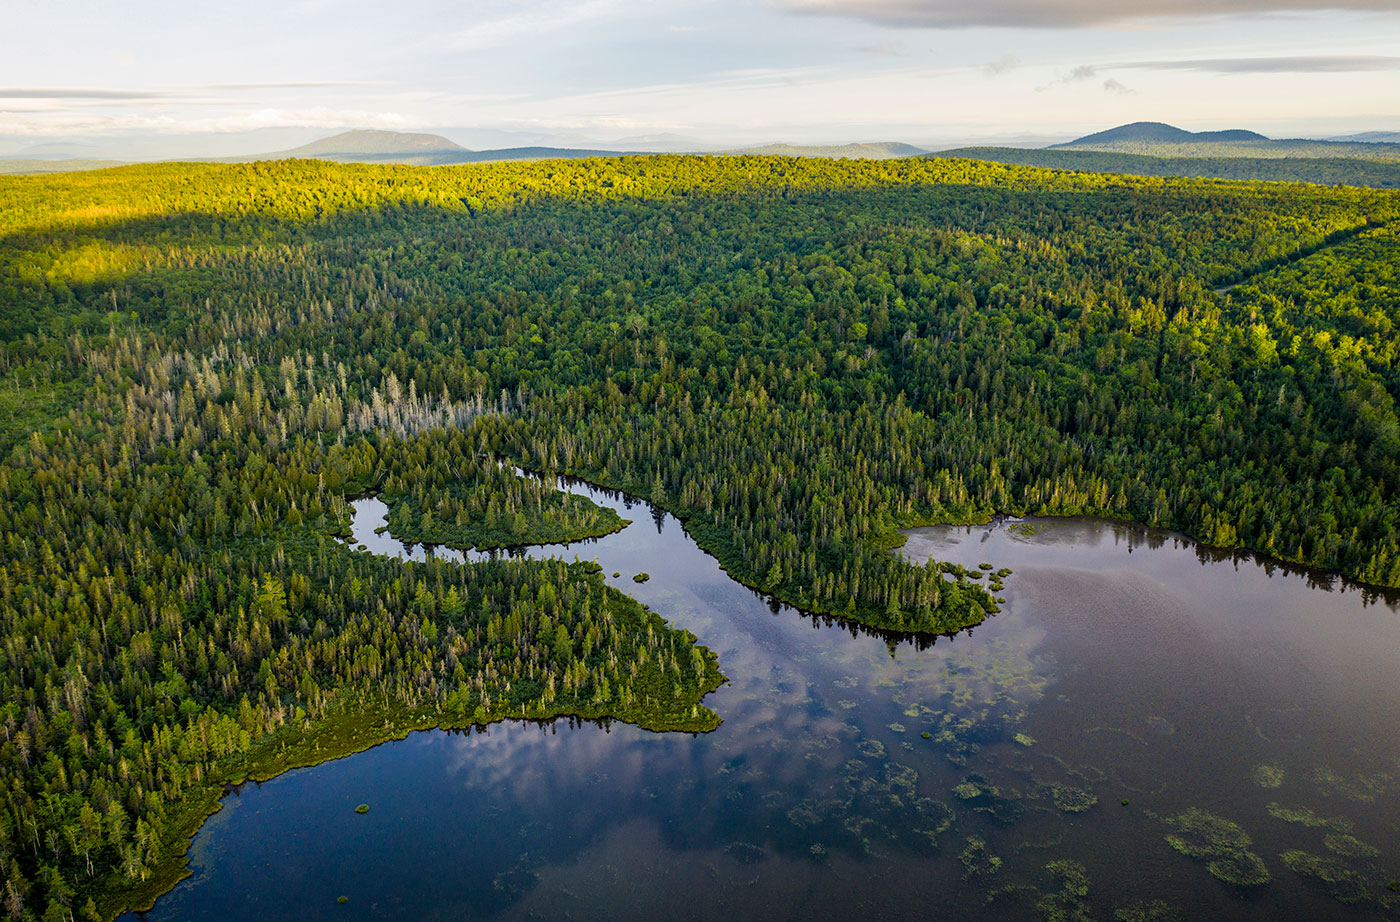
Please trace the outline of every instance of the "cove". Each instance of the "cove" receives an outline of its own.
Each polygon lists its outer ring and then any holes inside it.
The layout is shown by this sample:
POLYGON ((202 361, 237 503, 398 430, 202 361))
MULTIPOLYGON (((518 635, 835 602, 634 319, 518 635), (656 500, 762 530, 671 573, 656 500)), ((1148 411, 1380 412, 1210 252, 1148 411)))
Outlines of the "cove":
MULTIPOLYGON (((609 582, 714 648, 730 681, 704 701, 725 719, 713 734, 654 734, 623 724, 509 722, 470 732, 431 731, 232 792, 191 846, 192 875, 159 900, 145 919, 717 919, 1342 919, 1399 917, 1400 835, 1400 621, 1396 601, 1243 555, 1218 555, 1176 537, 1099 521, 1053 520, 912 530, 903 554, 1011 568, 1001 613, 961 636, 916 645, 780 606, 728 578, 667 513, 610 492, 573 482, 565 487, 633 520, 625 530, 593 542, 527 549, 527 555, 597 558, 609 582), (1258 859, 1268 882, 1228 882, 1254 866, 1241 852, 1258 859)), ((355 541, 381 553, 423 553, 375 533, 385 508, 372 498, 356 504, 355 541)))

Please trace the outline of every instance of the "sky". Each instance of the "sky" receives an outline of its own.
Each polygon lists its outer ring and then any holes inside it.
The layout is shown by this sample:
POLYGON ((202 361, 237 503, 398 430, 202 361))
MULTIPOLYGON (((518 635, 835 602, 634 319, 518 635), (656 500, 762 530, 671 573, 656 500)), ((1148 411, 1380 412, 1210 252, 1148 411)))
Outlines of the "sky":
POLYGON ((933 148, 978 140, 1044 144, 1132 121, 1164 121, 1193 130, 1245 127, 1276 137, 1324 137, 1371 130, 1400 130, 1400 0, 722 0, 373 0, 252 0, 215 4, 200 0, 6 1, 0 34, 0 154, 25 151, 162 155, 239 154, 281 149, 355 127, 435 132, 472 148, 521 144, 602 145, 649 149, 712 149, 779 141, 802 143, 896 140, 933 148))

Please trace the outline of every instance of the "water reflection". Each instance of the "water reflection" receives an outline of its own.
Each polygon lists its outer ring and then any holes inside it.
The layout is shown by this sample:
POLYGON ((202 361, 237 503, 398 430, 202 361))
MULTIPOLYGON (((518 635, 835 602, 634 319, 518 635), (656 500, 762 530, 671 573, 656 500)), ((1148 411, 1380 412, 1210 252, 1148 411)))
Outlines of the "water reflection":
MULTIPOLYGON (((596 557, 608 580, 715 648, 731 681, 706 700, 726 721, 712 735, 656 735, 623 724, 506 724, 468 733, 431 732, 246 789, 196 839, 192 878, 158 903, 152 919, 589 918, 988 918, 1144 918, 1337 919, 1397 914, 1386 883, 1397 874, 1399 745, 1390 730, 1400 716, 1395 609, 1355 591, 1325 592, 1309 576, 1233 556, 1224 561, 1173 537, 1112 524, 1070 520, 914 531, 905 554, 1011 567, 1005 611, 968 635, 923 647, 799 614, 731 581, 664 512, 582 483, 563 484, 635 523, 593 544, 518 550, 528 556, 596 557), (1221 880, 1220 869, 1245 866, 1235 855, 1196 858, 1174 847, 1195 810, 1238 826, 1272 879, 1247 889, 1221 880)), ((355 540, 380 553, 426 553, 373 533, 386 511, 376 499, 356 503, 355 540)))

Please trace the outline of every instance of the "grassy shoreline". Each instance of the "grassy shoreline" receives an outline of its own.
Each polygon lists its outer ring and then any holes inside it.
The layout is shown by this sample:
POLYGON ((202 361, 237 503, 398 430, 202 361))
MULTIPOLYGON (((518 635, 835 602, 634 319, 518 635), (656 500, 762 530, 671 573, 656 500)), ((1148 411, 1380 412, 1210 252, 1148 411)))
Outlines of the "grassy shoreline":
POLYGON ((210 816, 222 809, 222 799, 233 785, 270 780, 288 771, 344 758, 422 730, 480 728, 508 720, 551 721, 563 718, 631 724, 649 732, 713 732, 722 722, 720 715, 702 704, 704 698, 729 680, 719 669, 717 653, 701 645, 693 633, 673 625, 631 597, 609 589, 615 616, 636 622, 631 629, 641 634, 656 631, 698 651, 701 674, 651 682, 645 673, 636 680, 638 693, 624 699, 615 690, 607 700, 568 698, 523 697, 526 689, 488 689, 489 708, 475 696, 459 698, 454 694, 411 708, 371 688, 344 690, 321 717, 302 726, 286 726, 256 741, 246 754, 228 760, 202 784, 190 790, 155 834, 160 844, 154 866, 144 880, 117 879, 119 871, 93 887, 90 896, 98 918, 107 922, 128 911, 145 911, 189 874, 188 853, 195 835, 210 816))
POLYGON ((253 755, 232 766, 224 776, 190 793, 175 822, 162 831, 161 839, 168 842, 153 873, 144 881, 103 886, 92 896, 101 919, 111 920, 126 912, 150 911, 158 899, 191 874, 188 864, 189 847, 207 819, 222 809, 223 799, 232 787, 245 783, 269 781, 291 770, 312 767, 360 753, 419 731, 479 729, 509 720, 546 722, 566 718, 605 722, 613 720, 653 732, 713 732, 722 720, 697 702, 728 680, 715 667, 695 701, 697 717, 667 716, 628 708, 567 706, 539 709, 527 706, 524 712, 503 709, 480 717, 456 715, 436 708, 416 710, 373 704, 358 708, 354 702, 338 708, 307 730, 275 734, 258 744, 253 755))

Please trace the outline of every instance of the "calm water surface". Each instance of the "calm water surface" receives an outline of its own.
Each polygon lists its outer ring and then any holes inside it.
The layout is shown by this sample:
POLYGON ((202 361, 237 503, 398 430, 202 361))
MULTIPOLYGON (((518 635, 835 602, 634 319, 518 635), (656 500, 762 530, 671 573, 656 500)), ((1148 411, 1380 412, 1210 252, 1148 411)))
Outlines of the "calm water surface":
MULTIPOLYGON (((919 649, 778 607, 728 578, 671 517, 602 490, 569 486, 634 521, 626 530, 596 542, 532 549, 529 555, 597 558, 610 581, 715 648, 730 682, 706 700, 725 720, 711 735, 654 735, 623 724, 501 724, 476 733, 422 732, 361 754, 239 789, 195 838, 191 877, 159 901, 148 920, 590 919, 1116 919, 1343 919, 1400 919, 1400 897, 1385 886, 1400 877, 1400 615, 1394 602, 1238 557, 1213 557, 1184 541, 1107 523, 1068 520, 912 531, 906 555, 1012 568, 1003 612, 972 632, 919 649), (1196 808, 1237 824, 1269 874, 1264 886, 1231 886, 1167 842, 1175 817, 1196 808), (1297 874, 1281 856, 1305 852, 1315 874, 1297 874)), ((374 532, 386 508, 373 498, 356 504, 355 539, 380 553, 418 553, 374 532)))

